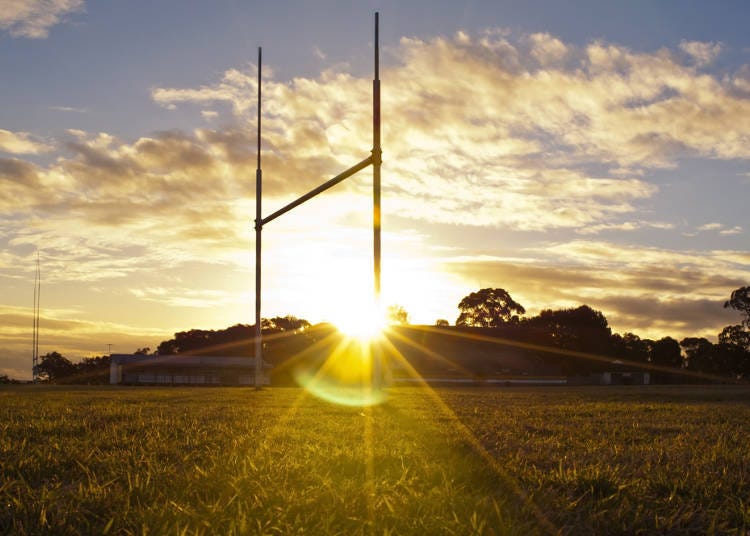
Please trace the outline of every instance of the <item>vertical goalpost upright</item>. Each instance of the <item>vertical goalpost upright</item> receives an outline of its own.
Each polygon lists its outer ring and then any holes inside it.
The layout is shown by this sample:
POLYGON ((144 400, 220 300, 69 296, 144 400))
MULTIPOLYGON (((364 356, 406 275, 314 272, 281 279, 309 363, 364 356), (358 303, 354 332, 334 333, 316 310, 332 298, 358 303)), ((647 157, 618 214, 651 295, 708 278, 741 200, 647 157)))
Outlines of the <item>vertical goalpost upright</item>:
POLYGON ((261 155, 261 83, 262 47, 258 47, 257 137, 256 202, 255 235, 255 344, 254 352, 255 360, 255 387, 260 388, 262 384, 263 367, 261 321, 261 243, 263 226, 282 215, 371 165, 373 166, 373 267, 375 304, 379 311, 381 287, 380 279, 381 263, 381 167, 382 163, 379 62, 379 13, 376 11, 374 22, 374 68, 373 91, 373 146, 371 155, 343 172, 266 217, 262 218, 262 178, 261 155))
POLYGON ((39 380, 38 364, 39 366, 39 339, 40 317, 40 304, 41 282, 41 272, 40 265, 39 250, 37 250, 36 271, 35 277, 34 292, 33 319, 32 354, 32 382, 36 384, 39 380))

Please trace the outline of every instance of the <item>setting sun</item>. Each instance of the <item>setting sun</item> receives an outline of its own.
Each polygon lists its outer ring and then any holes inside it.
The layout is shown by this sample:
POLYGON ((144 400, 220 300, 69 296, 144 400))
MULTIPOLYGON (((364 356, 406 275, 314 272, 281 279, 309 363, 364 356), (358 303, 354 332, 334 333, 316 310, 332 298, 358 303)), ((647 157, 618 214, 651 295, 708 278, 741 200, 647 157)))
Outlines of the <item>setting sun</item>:
POLYGON ((336 327, 341 333, 350 338, 363 342, 368 342, 378 338, 385 326, 385 317, 381 309, 372 304, 370 304, 358 310, 351 310, 337 318, 333 322, 336 327))

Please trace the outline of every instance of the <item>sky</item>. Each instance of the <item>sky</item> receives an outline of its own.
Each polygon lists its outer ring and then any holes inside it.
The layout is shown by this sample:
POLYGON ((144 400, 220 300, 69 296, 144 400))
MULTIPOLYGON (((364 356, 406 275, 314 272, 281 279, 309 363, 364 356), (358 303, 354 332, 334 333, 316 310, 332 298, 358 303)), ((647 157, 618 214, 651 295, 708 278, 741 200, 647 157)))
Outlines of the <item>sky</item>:
MULTIPOLYGON (((604 313, 614 331, 654 338, 716 335, 740 316, 721 307, 733 289, 750 284, 747 205, 750 192, 750 7, 743 2, 466 1, 257 2, 0 0, 0 335, 0 374, 30 378, 35 266, 38 251, 42 271, 40 352, 59 351, 71 359, 150 347, 190 328, 215 329, 253 321, 257 50, 262 45, 264 216, 368 156, 372 147, 373 13, 380 12, 383 155, 383 303, 404 306, 412 323, 433 324, 439 317, 455 322, 461 297, 486 286, 504 288, 533 315, 544 309, 588 305, 604 313)), ((292 314, 318 323, 357 315, 372 292, 372 174, 369 168, 266 226, 263 231, 263 317, 292 314)))

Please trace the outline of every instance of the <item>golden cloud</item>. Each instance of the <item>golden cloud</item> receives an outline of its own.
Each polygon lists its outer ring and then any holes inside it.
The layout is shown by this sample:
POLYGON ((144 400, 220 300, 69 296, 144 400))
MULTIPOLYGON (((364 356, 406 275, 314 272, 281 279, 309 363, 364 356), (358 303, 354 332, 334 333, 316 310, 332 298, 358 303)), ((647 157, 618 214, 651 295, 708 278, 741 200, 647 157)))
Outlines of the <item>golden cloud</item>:
POLYGON ((66 15, 83 9, 85 0, 15 0, 11 2, 4 2, 3 7, 0 11, 0 29, 8 30, 13 37, 46 38, 51 27, 59 23, 66 15))
POLYGON ((709 64, 721 53, 722 47, 721 43, 693 41, 686 41, 684 40, 679 43, 679 48, 692 57, 697 64, 702 66, 709 64))
POLYGON ((37 154, 51 151, 53 147, 40 141, 36 141, 31 134, 23 132, 16 132, 0 129, 0 152, 4 152, 12 154, 37 154))
MULTIPOLYGON (((395 54, 402 62, 383 71, 384 145, 390 195, 397 195, 396 207, 415 218, 447 223, 471 223, 525 229, 543 229, 598 224, 609 217, 634 212, 634 202, 651 197, 657 189, 642 178, 644 169, 676 166, 681 157, 750 158, 750 101, 737 95, 731 79, 720 79, 698 70, 722 48, 714 43, 684 42, 681 47, 691 61, 674 52, 635 53, 624 47, 597 41, 581 49, 548 34, 531 34, 512 44, 503 31, 489 31, 475 38, 462 32, 450 39, 441 37, 426 41, 403 38, 395 54), (591 176, 587 164, 610 165, 611 176, 591 176)), ((278 166, 273 176, 281 191, 303 191, 320 177, 361 159, 369 148, 370 82, 330 71, 315 79, 297 79, 284 83, 268 78, 264 83, 264 141, 270 166, 278 166)), ((156 88, 151 95, 162 105, 224 101, 230 104, 238 118, 253 126, 257 72, 227 71, 218 83, 194 89, 156 88)))
POLYGON ((732 290, 747 283, 750 273, 747 269, 747 254, 728 251, 681 251, 578 240, 522 250, 526 257, 518 258, 489 257, 485 256, 444 258, 449 271, 461 274, 467 281, 482 281, 485 286, 503 287, 522 303, 536 305, 529 308, 532 315, 542 308, 561 308, 586 304, 603 311, 613 329, 620 332, 631 331, 643 336, 706 336, 714 339, 724 326, 736 320, 736 314, 721 307, 732 290))

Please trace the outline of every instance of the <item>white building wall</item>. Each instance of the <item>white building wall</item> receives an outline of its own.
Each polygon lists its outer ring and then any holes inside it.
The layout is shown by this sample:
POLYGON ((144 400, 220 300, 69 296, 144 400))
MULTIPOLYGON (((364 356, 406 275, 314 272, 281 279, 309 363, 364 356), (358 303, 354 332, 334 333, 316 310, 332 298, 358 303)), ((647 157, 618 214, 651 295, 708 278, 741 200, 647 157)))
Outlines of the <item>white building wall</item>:
POLYGON ((122 383, 122 367, 118 365, 111 361, 110 366, 110 384, 114 385, 122 383))

